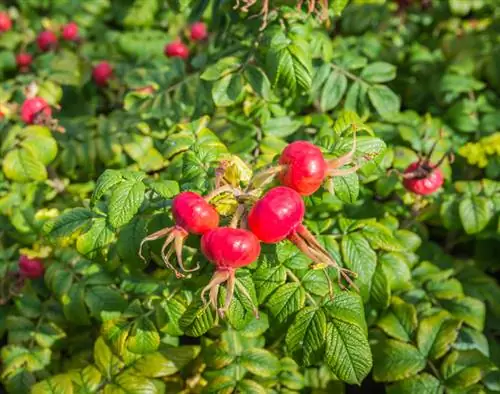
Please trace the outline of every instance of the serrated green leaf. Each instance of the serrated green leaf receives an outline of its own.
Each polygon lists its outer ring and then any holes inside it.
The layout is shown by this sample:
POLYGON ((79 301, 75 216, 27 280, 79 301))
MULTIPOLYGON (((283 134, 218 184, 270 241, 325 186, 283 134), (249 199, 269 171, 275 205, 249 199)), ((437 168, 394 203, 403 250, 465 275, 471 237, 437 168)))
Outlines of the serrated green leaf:
POLYGON ((196 293, 192 301, 182 316, 179 322, 180 327, 186 335, 197 337, 202 335, 208 331, 212 327, 214 323, 212 311, 202 301, 198 293, 196 293))
POLYGON ((359 194, 359 179, 357 174, 353 173, 346 176, 337 176, 333 177, 333 189, 336 196, 342 201, 349 204, 356 202, 359 194))
POLYGON ((264 378, 268 377, 275 376, 279 370, 280 366, 278 358, 273 354, 267 350, 254 348, 244 351, 240 359, 241 365, 253 374, 264 378))
POLYGON ((325 313, 322 310, 315 307, 306 307, 299 312, 295 317, 293 322, 288 329, 286 337, 286 342, 289 352, 294 355, 294 358, 299 361, 301 365, 308 366, 320 361, 324 352, 324 346, 326 337, 327 321, 325 313))
POLYGON ((123 181, 115 188, 114 188, 109 201, 108 212, 109 223, 115 228, 121 227, 126 224, 135 216, 144 200, 145 186, 142 181, 123 181))
POLYGON ((433 360, 437 359, 445 355, 457 338, 461 324, 458 320, 451 318, 449 314, 442 310, 441 312, 425 318, 420 321, 417 336, 417 342, 420 352, 425 356, 433 360))
POLYGON ((387 339, 376 344, 373 350, 374 362, 373 376, 375 381, 388 382, 396 381, 408 378, 415 375, 424 369, 426 364, 426 359, 413 345, 391 339, 387 339))
POLYGON ((94 259, 103 254, 108 246, 113 241, 115 236, 112 230, 107 223, 106 218, 97 218, 92 220, 92 223, 90 229, 78 238, 76 246, 78 252, 91 259, 94 259))
POLYGON ((160 337, 154 324, 148 318, 141 318, 135 322, 129 334, 127 341, 127 346, 128 350, 134 353, 142 354, 151 353, 157 350, 160 344, 160 337))
POLYGON ((463 321, 467 324, 476 329, 482 331, 484 327, 485 315, 485 307, 484 303, 477 299, 470 297, 464 297, 456 299, 442 301, 442 306, 446 309, 456 318, 463 321))
POLYGON ((268 100, 270 99, 271 91, 271 85, 269 80, 265 73, 259 68, 252 65, 250 65, 245 68, 245 77, 252 88, 256 93, 260 95, 263 99, 268 100))
POLYGON ((347 81, 347 77, 339 71, 337 70, 332 72, 326 81, 321 93, 320 102, 320 106, 323 112, 329 111, 333 109, 338 105, 346 91, 348 83, 347 81))
POLYGON ((96 201, 100 199, 104 194, 118 184, 124 180, 120 172, 116 170, 112 170, 108 169, 108 170, 104 171, 102 175, 98 179, 92 197, 92 201, 96 201))
POLYGON ((444 392, 444 388, 438 379, 428 373, 424 373, 414 376, 408 379, 403 380, 387 387, 387 394, 419 394, 423 393, 430 394, 441 394, 444 392))
POLYGON ((393 80, 396 76, 396 67, 391 64, 383 62, 376 62, 369 65, 363 69, 360 75, 362 78, 370 82, 377 83, 387 82, 393 80))
POLYGON ((31 388, 31 393, 38 394, 63 394, 72 393, 73 391, 72 383, 68 375, 55 375, 36 384, 31 388))
POLYGON ((3 160, 2 166, 6 177, 17 182, 42 181, 47 178, 47 172, 44 165, 31 151, 24 149, 14 149, 6 154, 3 160))
POLYGON ((384 313, 377 322, 377 326, 381 328, 385 333, 394 338, 406 342, 410 341, 413 333, 416 328, 418 323, 417 316, 417 312, 414 306, 403 301, 395 297, 393 300, 389 310, 384 313))
POLYGON ((464 198, 459 205, 459 212, 461 221, 467 234, 474 234, 483 230, 487 225, 493 215, 491 201, 484 197, 472 196, 469 198, 464 198))
POLYGON ((84 208, 74 208, 65 212, 53 221, 47 223, 44 229, 50 235, 54 237, 66 237, 70 236, 78 229, 85 225, 90 223, 90 219, 94 216, 93 212, 88 209, 84 208))
POLYGON ((381 117, 385 119, 389 119, 398 113, 400 109, 401 103, 400 98, 389 88, 383 85, 372 85, 368 90, 368 96, 372 104, 381 117))
POLYGON ((305 302, 305 292, 299 283, 286 283, 277 289, 271 296, 267 302, 267 305, 272 315, 280 322, 284 322, 303 307, 305 302))

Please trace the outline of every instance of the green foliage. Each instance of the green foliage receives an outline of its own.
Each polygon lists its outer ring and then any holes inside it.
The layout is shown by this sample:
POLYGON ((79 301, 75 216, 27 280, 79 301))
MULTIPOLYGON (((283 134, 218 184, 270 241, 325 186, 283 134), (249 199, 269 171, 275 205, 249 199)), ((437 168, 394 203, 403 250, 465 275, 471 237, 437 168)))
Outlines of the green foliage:
MULTIPOLYGON (((358 384, 362 392, 395 394, 494 393, 500 391, 498 254, 500 235, 500 81, 499 10, 495 0, 392 1, 252 2, 128 0, 45 1, 23 0, 0 5, 13 21, 12 30, 0 33, 0 388, 8 393, 345 393, 358 384), (346 291, 334 268, 311 269, 311 260, 288 240, 263 247, 257 262, 236 271, 234 297, 223 318, 200 297, 214 270, 201 251, 199 237, 191 234, 181 249, 186 268, 201 268, 180 279, 164 266, 161 238, 141 246, 145 236, 174 225, 171 202, 181 191, 212 192, 224 166, 226 183, 246 191, 237 197, 225 192, 210 199, 221 216, 221 225, 228 225, 241 203, 247 208, 273 184, 260 171, 275 165, 282 150, 296 139, 314 142, 331 163, 348 155, 352 159, 305 201, 305 224, 339 266, 355 272, 354 286, 346 291), (406 191, 399 173, 426 154, 441 170, 446 182, 438 192, 424 197, 406 191), (32 94, 44 98, 52 108, 52 117, 27 126, 21 119, 21 104, 32 94), (44 276, 30 280, 21 274, 19 256, 39 259, 44 264, 44 276), (91 68, 104 59, 113 66, 113 76, 105 86, 95 86, 91 68), (60 36, 56 51, 40 52, 35 38, 45 28, 60 36), (164 45, 178 39, 189 45, 188 60, 164 57, 164 45), (80 40, 64 41, 58 32, 69 20, 78 23, 80 40), (190 40, 190 24, 205 21, 210 35, 203 41, 190 40), (17 69, 15 56, 25 50, 35 58, 26 73, 17 69)), ((224 285, 219 288, 219 303, 223 303, 229 289, 224 285)))

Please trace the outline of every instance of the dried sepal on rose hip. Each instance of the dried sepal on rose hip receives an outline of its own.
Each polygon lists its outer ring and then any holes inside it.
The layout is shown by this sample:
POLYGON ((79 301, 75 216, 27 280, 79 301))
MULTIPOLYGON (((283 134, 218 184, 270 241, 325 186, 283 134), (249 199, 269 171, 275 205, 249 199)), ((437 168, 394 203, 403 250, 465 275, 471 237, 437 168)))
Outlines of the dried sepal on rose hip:
POLYGON ((182 249, 185 239, 189 234, 202 235, 208 231, 217 227, 219 223, 219 215, 213 206, 208 203, 205 199, 196 193, 192 192, 182 192, 173 199, 172 204, 172 212, 175 222, 175 226, 162 229, 144 238, 140 244, 139 255, 143 261, 147 262, 142 253, 143 246, 146 242, 155 240, 166 237, 166 239, 161 250, 161 256, 163 261, 168 268, 174 271, 177 277, 185 276, 175 268, 170 262, 171 255, 175 252, 177 259, 177 263, 183 272, 191 272, 197 270, 198 266, 192 269, 186 269, 183 262, 182 253, 182 249))
POLYGON ((270 190, 259 200, 255 204, 252 208, 248 216, 248 224, 249 228, 257 237, 261 241, 265 243, 272 244, 288 239, 293 243, 307 256, 314 262, 313 268, 320 269, 332 267, 337 270, 340 288, 345 288, 340 280, 345 279, 350 286, 356 287, 351 278, 357 275, 353 272, 340 266, 336 262, 303 224, 305 212, 305 205, 299 193, 289 187, 279 186, 270 190))
MULTIPOLYGON (((207 306, 205 296, 208 291, 209 294, 210 305, 219 312, 222 318, 228 310, 234 295, 236 280, 235 273, 236 269, 249 265, 257 260, 260 254, 261 249, 259 240, 251 231, 229 227, 220 227, 211 230, 203 234, 201 241, 201 249, 203 254, 209 261, 215 265, 216 270, 208 285, 204 287, 201 293, 201 298, 207 306), (223 283, 227 283, 227 289, 225 300, 222 308, 217 308, 219 289, 223 283)), ((244 294, 247 299, 251 299, 247 291, 242 287, 237 288, 244 294)), ((258 319, 258 314, 257 307, 254 307, 254 314, 258 319)))
POLYGON ((359 164, 354 164, 349 168, 343 169, 342 167, 352 163, 356 149, 356 137, 354 133, 353 146, 347 154, 336 159, 326 160, 320 149, 315 145, 307 141, 296 141, 291 143, 284 149, 279 158, 278 162, 278 166, 269 168, 257 176, 253 182, 264 185, 272 181, 277 175, 281 184, 293 189, 303 196, 309 196, 315 192, 320 188, 324 181, 331 177, 348 175, 355 172, 360 168, 359 164))

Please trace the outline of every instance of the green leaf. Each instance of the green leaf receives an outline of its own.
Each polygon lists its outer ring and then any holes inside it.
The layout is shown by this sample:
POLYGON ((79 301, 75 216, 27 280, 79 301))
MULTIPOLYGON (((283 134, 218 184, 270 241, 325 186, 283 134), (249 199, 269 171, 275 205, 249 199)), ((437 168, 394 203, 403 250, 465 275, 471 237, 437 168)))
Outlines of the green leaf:
POLYGON ((451 352, 443 361, 441 365, 441 371, 442 375, 445 380, 445 384, 448 388, 453 389, 462 390, 479 382, 488 372, 497 369, 490 359, 486 357, 478 351, 474 350, 469 351, 464 351, 460 352, 456 351, 451 352))
POLYGON ((373 376, 375 381, 388 382, 396 381, 409 378, 424 369, 426 365, 426 359, 413 345, 390 339, 379 341, 373 348, 374 362, 373 376))
POLYGON ((266 57, 266 70, 269 74, 274 86, 284 87, 290 89, 293 93, 299 88, 304 91, 308 91, 311 87, 312 81, 312 66, 308 43, 304 40, 296 37, 293 41, 288 39, 282 34, 273 38, 271 45, 266 57))
POLYGON ((114 240, 114 233, 107 223, 106 218, 97 218, 92 220, 92 224, 90 229, 78 238, 76 246, 78 252, 93 260, 105 252, 110 243, 114 240))
POLYGON ((135 215, 138 211, 144 199, 145 187, 144 183, 141 181, 124 181, 114 188, 109 201, 108 211, 109 223, 115 228, 121 227, 129 222, 135 215))
POLYGON ((433 360, 435 360, 445 355, 449 350, 454 342, 456 341, 461 324, 458 320, 451 318, 449 314, 444 311, 441 311, 433 315, 425 318, 420 321, 417 336, 417 342, 420 352, 425 356, 433 360))
POLYGON ((105 311, 112 312, 122 312, 126 308, 127 304, 118 291, 110 287, 102 286, 94 286, 86 289, 85 301, 92 315, 96 317, 100 316, 101 312, 105 311))
POLYGON ((434 297, 438 299, 450 299, 462 297, 464 295, 462 285, 457 279, 451 277, 451 279, 440 281, 429 281, 426 286, 428 292, 434 297))
POLYGON ((274 118, 268 120, 263 126, 263 130, 264 134, 268 136, 272 136, 282 138, 286 137, 292 134, 298 130, 302 126, 302 122, 298 120, 295 120, 287 116, 282 117, 274 118))
POLYGON ((254 348, 244 351, 240 358, 241 365, 254 375, 265 378, 268 378, 276 375, 280 368, 279 360, 276 356, 267 350, 263 349, 254 348))
POLYGON ((31 389, 31 393, 36 394, 63 394, 72 393, 73 389, 71 381, 68 375, 55 375, 34 385, 31 389))
POLYGON ((201 75, 201 79, 208 81, 215 81, 220 79, 233 73, 241 67, 241 63, 239 59, 235 57, 224 57, 216 62, 216 63, 207 67, 201 75))
POLYGON ((70 376, 73 383, 74 388, 76 392, 93 392, 97 391, 102 379, 102 375, 96 367, 92 365, 90 365, 82 369, 76 371, 70 372, 70 376))
POLYGON ((424 373, 414 376, 408 379, 403 380, 392 385, 387 387, 387 394, 441 394, 445 391, 439 380, 433 376, 429 374, 424 372, 424 373))
POLYGON ((373 83, 378 83, 387 82, 393 80, 396 76, 396 67, 388 63, 382 62, 376 62, 369 65, 363 69, 360 75, 363 79, 373 83))
POLYGON ((387 251, 399 251, 403 250, 403 247, 396 237, 395 237, 390 229, 380 223, 367 223, 362 229, 362 233, 370 243, 373 248, 381 249, 387 251))
POLYGON ((170 376, 178 372, 179 369, 174 361, 170 360, 167 355, 163 354, 160 352, 156 352, 154 353, 146 354, 135 362, 133 367, 135 373, 141 376, 153 378, 158 378, 166 376, 170 376))
POLYGON ((342 201, 349 204, 356 202, 359 194, 359 179, 357 174, 353 173, 346 176, 337 176, 333 177, 333 188, 336 196, 342 201))
POLYGON ((368 90, 368 96, 372 104, 381 117, 385 119, 389 119, 398 113, 400 109, 401 104, 400 99, 392 90, 387 87, 383 85, 372 85, 368 90))
POLYGON ((246 379, 244 379, 238 383, 237 390, 238 393, 245 394, 265 394, 269 392, 262 386, 258 383, 254 381, 246 379))
POLYGON ((149 183, 148 186, 150 188, 159 195, 164 198, 172 198, 179 194, 180 190, 178 182, 173 180, 160 180, 162 181, 157 181, 149 183))
POLYGON ((208 331, 214 325, 213 315, 210 309, 202 301, 199 293, 196 293, 193 300, 188 307, 182 316, 179 322, 180 327, 186 335, 197 337, 202 335, 208 331))
POLYGON ((378 264, 382 266, 389 282, 390 288, 393 290, 397 290, 408 289, 411 285, 411 278, 410 263, 405 255, 399 252, 392 252, 390 253, 384 253, 379 257, 378 264))
POLYGON ((329 322, 327 326, 325 356, 327 364, 338 378, 350 384, 360 384, 372 368, 372 356, 365 331, 361 327, 342 320, 339 319, 329 322))
POLYGON ((269 80, 264 72, 260 68, 250 65, 245 68, 245 77, 250 85, 251 85, 252 89, 264 99, 269 101, 271 94, 271 85, 269 80))
POLYGON ((277 318, 278 321, 285 322, 290 316, 294 314, 302 308, 303 308, 305 301, 305 292, 299 283, 286 283, 273 293, 267 302, 267 305, 272 315, 277 318))
POLYGON ((381 328, 385 333, 394 338, 406 342, 410 341, 413 333, 416 328, 418 323, 417 318, 417 312, 414 306, 394 297, 390 309, 383 314, 377 322, 377 326, 381 328))
POLYGON ((107 377, 110 378, 117 374, 124 366, 123 362, 111 352, 110 348, 106 344, 103 338, 99 337, 96 341, 94 345, 94 360, 97 367, 102 374, 107 377))
POLYGON ((241 96, 243 92, 243 85, 242 78, 240 74, 232 74, 226 76, 219 80, 215 82, 212 88, 212 97, 216 106, 221 107, 226 107, 234 104, 241 96))
POLYGON ((381 309, 385 309, 390 305, 391 290, 390 281, 384 269, 383 265, 379 261, 377 265, 375 273, 373 277, 371 290, 370 297, 371 302, 373 302, 377 308, 381 309))
POLYGON ((148 318, 141 318, 135 322, 129 335, 127 341, 127 346, 128 350, 134 353, 143 354, 150 353, 156 351, 160 344, 160 337, 154 324, 148 318))
POLYGON ((321 94, 320 101, 320 106, 322 111, 325 112, 329 111, 333 109, 338 105, 346 91, 348 83, 346 76, 339 71, 333 71, 330 75, 326 81, 321 94))
POLYGON ((3 159, 2 167, 6 177, 17 182, 42 181, 47 178, 47 172, 43 163, 29 150, 24 149, 15 149, 7 153, 3 159))
POLYGON ((108 191, 118 184, 123 181, 122 176, 120 172, 116 170, 111 170, 109 169, 104 171, 97 181, 92 197, 92 201, 94 202, 98 200, 108 191))
POLYGON ((474 234, 483 230, 493 216, 493 211, 491 201, 484 197, 472 196, 462 200, 459 205, 459 212, 461 221, 467 234, 474 234))
POLYGON ((315 307, 306 307, 297 314, 293 322, 289 327, 286 336, 286 342, 288 350, 301 365, 308 366, 313 364, 320 360, 324 352, 324 347, 326 335, 327 323, 326 316, 323 310, 315 307))
POLYGON ((376 267, 376 255, 366 239, 360 233, 352 233, 342 237, 341 245, 342 255, 345 263, 347 267, 358 274, 358 278, 356 282, 359 287, 361 294, 366 301, 369 297, 372 280, 376 267))
POLYGON ((44 230, 50 235, 54 237, 66 237, 70 236, 78 229, 85 225, 90 223, 90 219, 94 216, 93 212, 86 208, 74 208, 65 212, 53 221, 47 222, 47 225, 45 225, 44 230))
POLYGON ((455 318, 463 321, 470 326, 480 331, 482 331, 484 327, 485 317, 485 306, 483 302, 477 299, 470 297, 464 297, 456 299, 442 301, 442 306, 450 312, 455 318))

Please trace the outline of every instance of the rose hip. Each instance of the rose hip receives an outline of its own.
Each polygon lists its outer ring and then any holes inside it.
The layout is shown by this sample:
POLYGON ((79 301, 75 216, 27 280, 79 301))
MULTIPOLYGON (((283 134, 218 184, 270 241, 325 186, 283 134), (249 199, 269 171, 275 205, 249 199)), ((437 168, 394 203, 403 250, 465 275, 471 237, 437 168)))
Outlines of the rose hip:
POLYGON ((409 165, 405 171, 403 177, 403 184, 406 189, 418 195, 429 195, 434 193, 441 188, 444 182, 444 178, 441 169, 429 163, 422 163, 418 161, 409 165))
POLYGON ((37 43, 40 50, 44 52, 48 51, 55 48, 57 45, 58 40, 57 37, 54 32, 53 32, 49 30, 46 30, 38 34, 37 41, 37 43))
POLYGON ((288 187, 281 186, 272 189, 265 194, 252 208, 248 216, 248 225, 250 230, 264 243, 276 243, 286 239, 290 240, 293 243, 314 262, 313 269, 333 267, 337 270, 339 278, 339 285, 343 287, 340 282, 342 276, 350 285, 355 286, 349 276, 356 274, 344 268, 341 268, 310 232, 302 223, 305 212, 305 206, 300 195, 294 190, 288 187))
POLYGON ((22 254, 19 259, 19 271, 21 276, 25 278, 32 279, 36 279, 44 275, 44 268, 43 263, 39 259, 31 258, 22 254))
POLYGON ((40 122, 51 118, 52 112, 51 108, 48 104, 43 98, 39 97, 34 97, 25 100, 21 107, 21 117, 23 121, 27 124, 33 124, 44 123, 40 122))
MULTIPOLYGON (((223 283, 227 282, 227 291, 224 306, 218 310, 221 316, 228 310, 234 294, 235 284, 235 269, 246 266, 256 261, 259 256, 261 250, 259 240, 254 234, 247 230, 227 227, 220 227, 208 231, 203 234, 201 242, 201 249, 206 258, 216 266, 216 271, 210 282, 202 291, 201 296, 203 300, 207 291, 210 291, 210 302, 213 307, 217 308, 219 286, 223 283)), ((238 289, 246 294, 247 299, 252 299, 243 287, 238 289)), ((257 317, 257 309, 254 307, 254 312, 257 317)))
POLYGON ((25 72, 28 71, 33 59, 31 54, 24 52, 20 52, 16 57, 16 63, 18 67, 21 72, 25 72))
POLYGON ((173 57, 178 57, 183 59, 187 59, 189 56, 189 50, 187 46, 183 43, 181 41, 177 40, 166 45, 164 49, 164 52, 166 56, 170 58, 173 57))
POLYGON ((62 27, 62 36, 64 40, 71 41, 76 41, 78 38, 78 25, 74 22, 70 22, 68 23, 62 27))
POLYGON ((93 68, 92 73, 93 78, 96 85, 101 86, 101 87, 107 85, 108 81, 112 76, 113 75, 113 71, 112 67, 108 62, 104 61, 98 64, 93 68))
POLYGON ((201 41, 206 39, 208 35, 207 30, 206 24, 202 22, 195 22, 191 27, 190 36, 192 41, 201 41))
POLYGON ((166 237, 161 253, 162 258, 166 266, 174 271, 177 277, 181 277, 184 275, 177 271, 169 261, 172 254, 176 252, 177 261, 182 271, 189 272, 199 269, 199 267, 189 270, 184 267, 182 256, 182 249, 185 238, 190 234, 202 235, 208 231, 217 227, 219 223, 219 216, 215 208, 211 205, 201 196, 193 192, 183 192, 176 196, 172 202, 172 212, 175 222, 175 226, 162 229, 144 238, 141 243, 139 252, 139 256, 146 261, 142 254, 142 249, 145 242, 155 240, 161 238, 166 237), (169 247, 173 242, 173 247, 169 247))
POLYGON ((9 16, 6 12, 0 12, 0 33, 8 31, 12 28, 12 22, 9 16))

